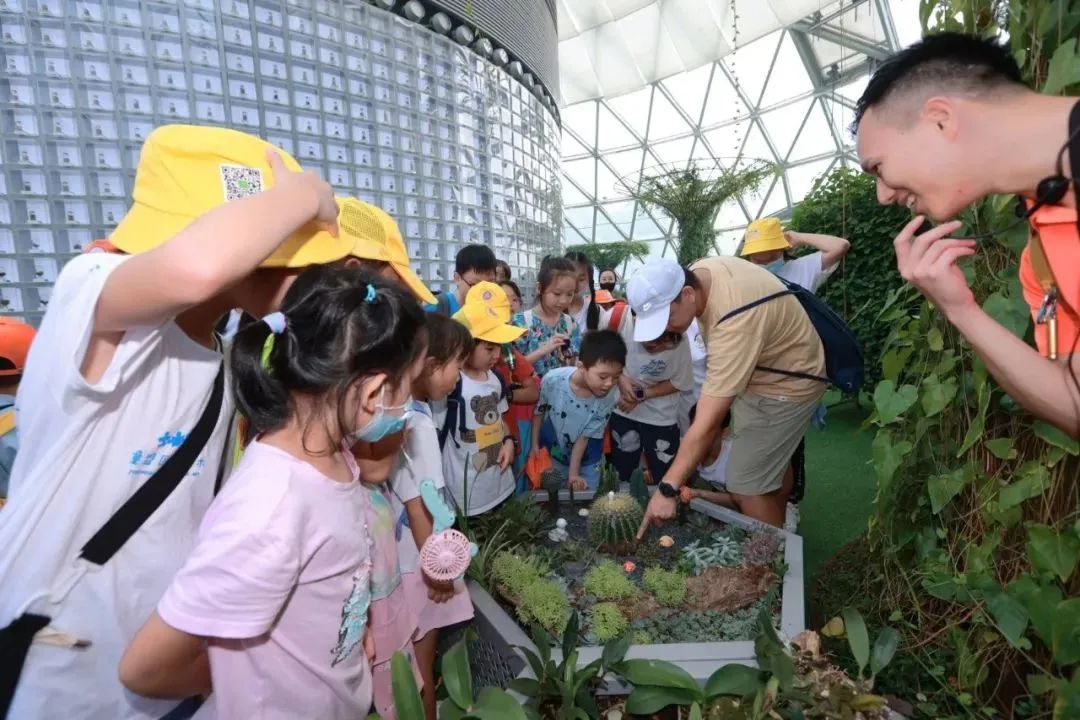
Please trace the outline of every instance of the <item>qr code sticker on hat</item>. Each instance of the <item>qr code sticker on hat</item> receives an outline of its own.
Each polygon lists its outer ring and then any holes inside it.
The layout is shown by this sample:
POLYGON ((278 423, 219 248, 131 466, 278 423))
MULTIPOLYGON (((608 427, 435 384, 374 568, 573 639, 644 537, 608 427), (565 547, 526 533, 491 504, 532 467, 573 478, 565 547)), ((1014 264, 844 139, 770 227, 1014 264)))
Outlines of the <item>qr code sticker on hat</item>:
POLYGON ((263 182, 262 171, 258 168, 222 164, 220 170, 225 202, 229 202, 254 195, 263 190, 263 182))

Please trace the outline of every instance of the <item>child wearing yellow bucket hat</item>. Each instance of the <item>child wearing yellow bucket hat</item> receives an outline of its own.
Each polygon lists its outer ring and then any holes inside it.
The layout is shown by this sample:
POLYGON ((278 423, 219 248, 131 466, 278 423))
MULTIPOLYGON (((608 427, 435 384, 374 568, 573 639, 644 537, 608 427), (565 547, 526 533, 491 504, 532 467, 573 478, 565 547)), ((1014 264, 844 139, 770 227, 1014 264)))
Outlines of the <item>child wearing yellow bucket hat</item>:
POLYGON ((412 269, 404 241, 397 224, 389 214, 374 205, 352 198, 337 198, 340 210, 338 220, 341 235, 354 243, 347 264, 356 264, 389 280, 400 282, 423 304, 436 303, 436 298, 412 269))
MULTIPOLYGON (((0 692, 0 716, 19 717, 157 718, 174 710, 178 701, 139 698, 123 690, 116 676, 120 658, 133 633, 146 620, 193 545, 200 522, 216 491, 233 406, 213 328, 220 315, 239 307, 260 318, 275 308, 292 278, 304 266, 344 259, 352 245, 335 235, 337 210, 332 187, 259 138, 221 128, 174 125, 157 128, 143 144, 130 210, 107 240, 118 250, 76 256, 63 269, 27 360, 19 397, 20 452, 0 530, 0 573, 7 589, 0 598, 0 618, 6 638, 24 638, 8 651, 25 657, 20 678, 11 695, 0 692)), ((199 694, 200 688, 177 687, 178 696, 199 694)))
POLYGON ((747 227, 740 255, 751 262, 764 267, 780 277, 815 292, 834 271, 848 251, 850 244, 846 239, 828 235, 784 231, 778 218, 760 218, 747 227), (789 251, 800 247, 814 248, 817 252, 791 258, 789 251))
POLYGON ((503 416, 509 409, 507 388, 501 377, 493 370, 503 351, 503 345, 517 339, 525 330, 509 324, 509 301, 504 291, 496 283, 483 281, 470 288, 461 307, 452 317, 468 329, 476 342, 473 351, 463 365, 458 385, 447 399, 446 419, 439 435, 443 446, 443 470, 446 483, 460 510, 470 517, 491 511, 514 493, 515 483, 510 465, 515 457, 515 442, 503 416))

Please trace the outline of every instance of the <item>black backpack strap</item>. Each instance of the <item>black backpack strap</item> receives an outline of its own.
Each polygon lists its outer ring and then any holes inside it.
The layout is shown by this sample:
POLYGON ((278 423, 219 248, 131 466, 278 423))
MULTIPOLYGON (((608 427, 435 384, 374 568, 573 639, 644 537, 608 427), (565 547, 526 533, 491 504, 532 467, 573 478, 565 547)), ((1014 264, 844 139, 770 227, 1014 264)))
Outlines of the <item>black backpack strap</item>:
POLYGON ((752 309, 766 303, 784 296, 796 294, 791 288, 772 294, 731 310, 717 321, 716 326, 729 319, 752 309))
POLYGON ((154 474, 143 483, 135 492, 89 540, 80 551, 81 557, 97 565, 102 565, 114 556, 164 502, 181 482, 204 448, 218 422, 224 396, 225 370, 223 361, 218 370, 210 397, 200 417, 183 443, 154 474))
POLYGON ((754 366, 757 370, 774 373, 797 378, 826 383, 827 384, 831 382, 828 378, 823 377, 801 372, 782 370, 760 365, 754 366))
POLYGON ((442 427, 438 430, 438 437, 440 449, 444 448, 446 443, 447 439, 451 437, 458 424, 458 413, 463 414, 462 399, 463 385, 460 375, 453 390, 447 398, 447 405, 446 412, 442 427))
MULTIPOLYGON (((1080 100, 1071 109, 1069 120, 1069 150, 1071 170, 1071 174, 1074 196, 1078 213, 1080 212, 1080 100)), ((1080 213, 1077 218, 1077 227, 1080 232, 1080 213)))

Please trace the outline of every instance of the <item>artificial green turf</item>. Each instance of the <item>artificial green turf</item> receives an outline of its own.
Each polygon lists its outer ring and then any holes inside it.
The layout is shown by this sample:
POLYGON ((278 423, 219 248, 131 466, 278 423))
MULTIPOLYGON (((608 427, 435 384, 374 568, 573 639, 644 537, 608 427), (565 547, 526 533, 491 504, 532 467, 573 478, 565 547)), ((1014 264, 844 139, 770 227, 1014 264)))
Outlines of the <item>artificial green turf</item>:
POLYGON ((819 566, 844 546, 866 530, 876 490, 876 479, 870 460, 874 429, 858 430, 870 410, 865 399, 860 409, 852 400, 841 402, 830 393, 825 402, 830 405, 824 430, 808 429, 806 436, 806 485, 805 496, 799 507, 800 513, 799 533, 804 539, 805 582, 808 590, 819 566))

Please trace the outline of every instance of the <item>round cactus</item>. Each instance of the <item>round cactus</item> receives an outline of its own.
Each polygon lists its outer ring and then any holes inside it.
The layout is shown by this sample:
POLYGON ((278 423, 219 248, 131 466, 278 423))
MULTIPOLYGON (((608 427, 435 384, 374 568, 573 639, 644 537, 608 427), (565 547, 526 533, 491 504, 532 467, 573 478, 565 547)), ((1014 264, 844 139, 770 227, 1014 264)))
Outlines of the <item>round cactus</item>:
POLYGON ((601 497, 593 503, 588 518, 588 533, 591 541, 602 551, 618 555, 623 555, 632 552, 636 544, 636 534, 643 519, 644 513, 640 504, 628 494, 610 492, 605 496, 601 497))

